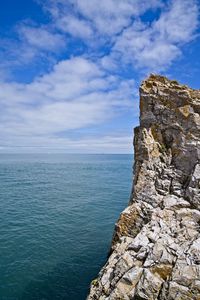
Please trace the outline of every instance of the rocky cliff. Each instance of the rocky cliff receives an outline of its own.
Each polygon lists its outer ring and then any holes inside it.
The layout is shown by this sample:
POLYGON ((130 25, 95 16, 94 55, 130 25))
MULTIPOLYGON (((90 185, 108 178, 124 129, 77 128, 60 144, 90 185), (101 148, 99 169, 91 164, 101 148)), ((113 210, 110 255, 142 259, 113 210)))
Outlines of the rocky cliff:
POLYGON ((116 225, 110 257, 100 272, 98 278, 92 281, 88 300, 102 299, 134 299, 139 300, 170 299, 182 300, 193 299, 200 300, 200 90, 194 90, 161 76, 152 75, 140 85, 140 126, 135 129, 134 141, 135 157, 133 191, 129 205, 122 213, 116 225))

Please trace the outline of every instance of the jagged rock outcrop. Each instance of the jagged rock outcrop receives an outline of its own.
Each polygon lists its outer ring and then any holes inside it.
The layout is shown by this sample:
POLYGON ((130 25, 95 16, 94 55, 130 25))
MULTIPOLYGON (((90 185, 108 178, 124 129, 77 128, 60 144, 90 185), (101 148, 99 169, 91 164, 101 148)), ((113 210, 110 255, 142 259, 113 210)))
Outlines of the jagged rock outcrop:
POLYGON ((135 129, 134 144, 135 152, 134 179, 132 196, 129 205, 122 213, 115 229, 110 257, 100 272, 98 278, 92 281, 88 300, 96 300, 133 299, 137 300, 174 299, 179 300, 200 299, 200 90, 194 90, 161 76, 152 75, 140 85, 140 126, 135 129))

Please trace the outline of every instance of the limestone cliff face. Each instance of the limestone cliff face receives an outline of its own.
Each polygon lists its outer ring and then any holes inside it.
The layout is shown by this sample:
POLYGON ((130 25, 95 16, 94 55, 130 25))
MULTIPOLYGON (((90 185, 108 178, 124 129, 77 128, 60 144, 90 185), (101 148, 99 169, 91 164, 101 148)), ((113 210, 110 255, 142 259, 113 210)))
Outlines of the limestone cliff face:
POLYGON ((185 300, 189 299, 200 300, 200 294, 200 90, 193 90, 161 76, 152 75, 143 82, 140 88, 140 126, 135 129, 134 145, 135 151, 134 179, 132 196, 129 205, 122 213, 116 226, 112 246, 111 254, 106 264, 100 272, 98 278, 92 282, 88 300, 101 299, 132 299, 141 300, 168 299, 185 300))

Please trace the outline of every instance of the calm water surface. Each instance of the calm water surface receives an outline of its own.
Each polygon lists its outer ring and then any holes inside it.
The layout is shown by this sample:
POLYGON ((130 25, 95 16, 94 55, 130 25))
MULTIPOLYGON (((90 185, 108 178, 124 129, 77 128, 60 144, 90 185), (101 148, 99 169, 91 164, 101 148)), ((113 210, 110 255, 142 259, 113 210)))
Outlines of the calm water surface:
POLYGON ((123 208, 127 205, 131 188, 132 172, 132 155, 66 155, 62 154, 20 155, 0 155, 0 160, 0 276, 0 300, 84 300, 87 294, 90 281, 97 276, 98 271, 105 261, 109 248, 115 222, 123 208))

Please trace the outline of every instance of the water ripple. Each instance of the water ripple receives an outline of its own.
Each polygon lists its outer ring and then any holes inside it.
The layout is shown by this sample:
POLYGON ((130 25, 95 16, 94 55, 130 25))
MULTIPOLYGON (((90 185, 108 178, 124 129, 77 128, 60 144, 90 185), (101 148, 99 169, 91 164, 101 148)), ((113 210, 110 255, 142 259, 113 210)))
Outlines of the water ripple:
POLYGON ((132 157, 128 155, 61 155, 0 155, 0 179, 1 183, 0 192, 0 247, 1 251, 0 260, 1 271, 0 294, 0 300, 85 300, 90 280, 96 276, 106 257, 112 235, 114 224, 121 211, 127 204, 131 187, 132 157))

